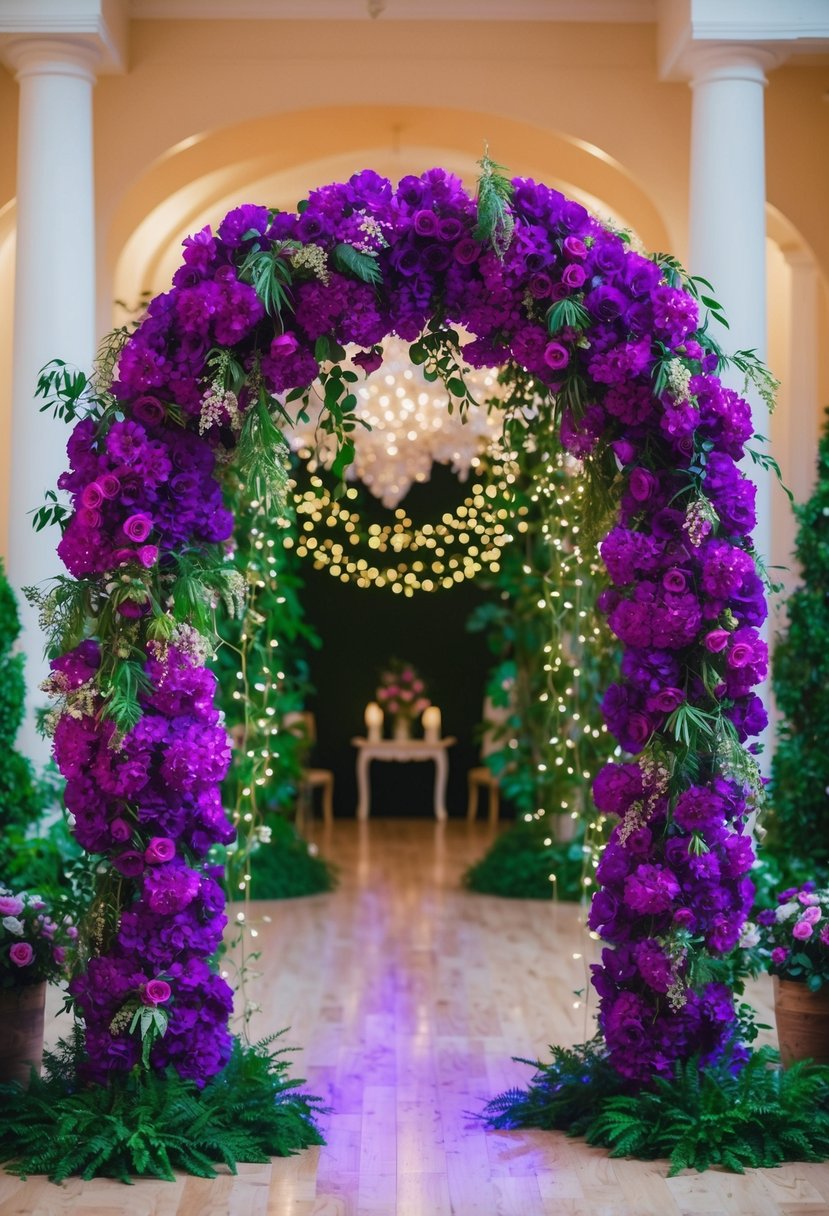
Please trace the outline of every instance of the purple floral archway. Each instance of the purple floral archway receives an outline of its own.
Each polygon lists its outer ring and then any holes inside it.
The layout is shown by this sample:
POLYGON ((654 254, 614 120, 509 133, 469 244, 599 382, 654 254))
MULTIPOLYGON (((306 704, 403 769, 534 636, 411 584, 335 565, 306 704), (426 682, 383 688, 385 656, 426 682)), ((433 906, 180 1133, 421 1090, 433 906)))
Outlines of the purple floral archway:
MULTIPOLYGON (((748 535, 754 523, 754 487, 736 467, 752 434, 749 406, 717 378, 725 360, 707 330, 719 309, 669 256, 647 257, 558 192, 528 180, 499 178, 487 161, 476 204, 455 178, 439 168, 393 185, 370 170, 313 192, 294 215, 245 205, 188 240, 170 291, 153 299, 137 331, 111 347, 69 442, 71 469, 59 482, 74 504, 58 550, 69 573, 46 603, 54 643, 55 749, 78 839, 99 865, 98 894, 85 930, 83 964, 70 987, 86 1029, 87 1074, 101 1083, 144 1060, 203 1082, 221 1070, 230 1052, 231 991, 211 963, 226 923, 219 877, 207 860, 211 846, 233 838, 218 790, 231 756, 205 660, 212 598, 239 593, 232 557, 233 518, 224 492, 232 469, 265 496, 280 484, 279 422, 319 391, 347 465, 357 373, 380 365, 383 338, 394 332, 412 343, 412 357, 468 405, 463 366, 497 366, 512 386, 528 385, 548 403, 533 426, 560 434, 563 446, 582 460, 607 514, 601 550, 610 578, 599 605, 624 649, 620 677, 605 695, 604 716, 630 760, 604 767, 593 787, 597 808, 619 818, 599 866, 589 923, 608 943, 593 979, 600 996, 600 1024, 612 1067, 636 1085, 698 1051, 713 1060, 734 1034, 733 994, 721 984, 697 981, 701 961, 735 946, 752 897, 752 846, 745 819, 761 788, 755 763, 743 745, 767 719, 753 688, 766 673, 764 588, 748 535), (150 1037, 142 1043, 134 1013, 147 1008, 150 1037), (474 336, 461 348, 456 325, 474 336)), ((743 369, 760 378, 763 372, 748 355, 743 369)))

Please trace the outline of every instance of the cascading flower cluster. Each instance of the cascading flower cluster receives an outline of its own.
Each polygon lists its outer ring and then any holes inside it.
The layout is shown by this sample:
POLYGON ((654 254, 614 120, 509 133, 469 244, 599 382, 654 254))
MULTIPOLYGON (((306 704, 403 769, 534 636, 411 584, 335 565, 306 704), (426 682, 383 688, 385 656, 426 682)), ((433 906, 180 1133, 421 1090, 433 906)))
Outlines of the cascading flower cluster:
POLYGON ((414 343, 411 356, 445 379, 453 396, 464 398, 463 365, 502 367, 546 390, 551 409, 535 426, 559 424, 562 442, 572 454, 597 463, 617 497, 617 520, 602 549, 612 583, 601 604, 626 651, 620 682, 609 689, 604 706, 610 729, 639 762, 609 766, 596 781, 596 804, 620 820, 600 867, 592 921, 611 944, 595 980, 602 999, 600 1019, 614 1066, 638 1082, 694 1051, 720 1051, 734 1016, 730 994, 716 986, 688 987, 688 956, 697 949, 722 952, 735 942, 750 896, 751 847, 743 831, 750 769, 739 743, 762 727, 765 713, 750 689, 765 673, 766 653, 756 631, 764 616, 763 591, 746 538, 753 521, 753 490, 736 466, 752 428, 747 404, 720 383, 693 289, 672 264, 645 257, 559 192, 522 178, 502 185, 501 240, 483 225, 484 176, 478 207, 451 174, 437 168, 393 185, 370 170, 312 193, 294 215, 244 205, 185 242, 183 264, 121 352, 107 407, 78 423, 69 445, 71 468, 60 483, 74 501, 59 553, 74 577, 94 583, 89 640, 55 662, 54 690, 64 698, 54 743, 79 841, 108 861, 117 891, 115 928, 102 928, 86 971, 72 985, 86 1021, 91 1070, 96 1077, 134 1065, 141 1051, 119 1011, 167 984, 170 1025, 153 1046, 151 1062, 204 1080, 227 1059, 229 991, 207 966, 223 926, 219 889, 204 860, 211 843, 230 838, 217 793, 229 757, 201 655, 176 641, 195 601, 175 588, 185 563, 190 579, 222 561, 233 521, 222 500, 222 475, 233 451, 261 456, 276 431, 273 420, 320 381, 331 424, 346 446, 356 372, 380 366, 383 338, 392 333, 414 343), (124 732, 111 721, 113 674, 124 655, 142 669, 138 719, 124 732), (461 352, 455 323, 473 335, 461 352))

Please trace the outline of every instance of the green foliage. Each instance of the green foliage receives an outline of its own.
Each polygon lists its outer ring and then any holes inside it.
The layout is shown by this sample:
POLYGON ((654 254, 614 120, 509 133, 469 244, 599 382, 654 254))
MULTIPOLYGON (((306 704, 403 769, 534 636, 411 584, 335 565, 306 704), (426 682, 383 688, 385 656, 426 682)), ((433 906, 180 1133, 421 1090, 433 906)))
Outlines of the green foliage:
POLYGON ((549 835, 549 825, 543 820, 532 818, 528 822, 521 818, 510 828, 500 834, 482 859, 468 870, 463 880, 470 889, 482 893, 514 898, 579 900, 584 890, 583 884, 585 855, 583 830, 571 841, 554 841, 549 835))
POLYGON ((257 245, 246 255, 239 269, 239 280, 251 284, 269 316, 281 321, 283 312, 292 308, 290 288, 293 280, 290 253, 299 248, 298 242, 276 242, 272 248, 262 249, 257 245))
POLYGON ((773 659, 773 687, 782 719, 772 767, 771 796, 772 810, 767 847, 782 860, 808 856, 811 863, 829 864, 829 749, 825 746, 829 731, 829 431, 825 431, 820 441, 816 486, 809 500, 794 509, 799 524, 795 552, 802 574, 802 583, 787 600, 788 630, 775 648, 773 659))
POLYGON ((26 863, 29 847, 26 842, 28 834, 42 815, 49 798, 49 791, 37 778, 30 762, 13 747, 24 714, 25 696, 23 656, 10 653, 21 630, 14 594, 0 562, 0 881, 22 887, 30 885, 30 876, 26 863))
POLYGON ((334 871, 329 863, 318 856, 284 816, 270 813, 264 820, 271 830, 270 841, 257 845, 250 858, 251 887, 250 894, 253 899, 285 899, 317 894, 332 890, 335 885, 334 871))
POLYGON ((514 219, 509 205, 514 191, 512 183, 503 173, 504 167, 491 160, 486 150, 479 163, 481 171, 477 186, 477 223, 473 233, 475 238, 489 243, 499 258, 503 258, 511 242, 514 229, 514 219))
POLYGON ((465 377, 466 368, 461 357, 460 337, 456 330, 439 324, 430 324, 426 332, 410 347, 410 356, 413 364, 423 367, 423 376, 429 383, 441 379, 449 394, 448 411, 451 415, 457 405, 462 417, 469 407, 478 404, 466 384, 465 377))
POLYGON ((484 1114, 491 1125, 502 1128, 533 1127, 562 1130, 608 1149, 612 1156, 670 1160, 670 1177, 689 1167, 701 1171, 717 1165, 741 1174, 747 1168, 769 1168, 787 1161, 819 1161, 829 1157, 829 1067, 802 1062, 784 1071, 777 1066, 777 1053, 768 1047, 752 1052, 743 1067, 727 1056, 715 1066, 701 1068, 697 1057, 677 1065, 672 1078, 655 1078, 652 1086, 635 1094, 624 1093, 624 1081, 607 1063, 598 1040, 572 1049, 554 1048, 552 1063, 538 1067, 527 1091, 511 1090, 490 1102, 484 1114))
POLYGON ((0 1158, 18 1175, 45 1174, 57 1183, 75 1174, 87 1180, 101 1175, 129 1182, 135 1175, 172 1180, 175 1168, 206 1178, 215 1177, 220 1164, 235 1172, 239 1162, 264 1162, 273 1156, 288 1156, 322 1140, 315 1120, 322 1111, 318 1098, 297 1091, 303 1082, 289 1078, 285 1049, 273 1051, 270 1039, 251 1047, 236 1040, 228 1066, 202 1089, 169 1069, 164 1075, 138 1069, 105 1085, 78 1086, 77 1077, 83 1062, 83 1044, 79 1033, 72 1042, 62 1042, 55 1053, 46 1053, 43 1078, 33 1072, 28 1092, 16 1085, 0 1085, 0 1158))
POLYGON ((361 251, 346 243, 339 243, 332 252, 332 260, 337 269, 345 272, 349 272, 365 283, 376 286, 382 282, 382 276, 375 256, 361 251))

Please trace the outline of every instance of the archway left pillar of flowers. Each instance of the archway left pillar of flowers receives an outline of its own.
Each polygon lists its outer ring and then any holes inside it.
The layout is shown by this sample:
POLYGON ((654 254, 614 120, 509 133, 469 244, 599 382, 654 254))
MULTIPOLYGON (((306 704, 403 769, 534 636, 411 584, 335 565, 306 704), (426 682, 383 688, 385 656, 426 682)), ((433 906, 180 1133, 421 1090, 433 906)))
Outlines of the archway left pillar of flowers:
POLYGON ((42 377, 41 392, 76 423, 60 488, 73 495, 58 551, 69 572, 42 599, 53 659, 55 751, 78 840, 96 860, 98 887, 71 992, 85 1029, 84 1076, 105 1084, 137 1067, 169 1068, 203 1086, 223 1070, 232 1050, 230 989, 211 964, 225 925, 223 892, 209 858, 211 847, 234 836, 218 791, 231 756, 206 665, 215 597, 240 601, 245 590, 232 561, 230 491, 277 507, 286 482, 280 424, 318 392, 344 468, 351 459, 355 381, 382 362, 382 340, 392 332, 411 343, 411 358, 444 382, 460 409, 473 404, 463 376, 464 365, 500 367, 517 403, 542 403, 524 430, 541 429, 586 463, 602 500, 605 561, 616 587, 601 604, 630 656, 605 704, 610 728, 640 764, 608 767, 596 785, 597 802, 619 817, 592 918, 611 945, 596 980, 612 1067, 638 1085, 699 1047, 721 1053, 735 1020, 730 993, 691 984, 690 950, 724 952, 734 943, 750 900, 751 845, 743 830, 757 769, 740 744, 762 725, 763 711, 750 689, 764 671, 765 651, 754 630, 765 610, 750 545, 751 489, 734 464, 752 430, 748 407, 713 375, 720 359, 701 322, 698 294, 672 258, 647 258, 555 190, 523 179, 507 182, 486 159, 476 201, 443 169, 404 179, 396 189, 370 170, 312 193, 294 214, 245 205, 188 240, 170 291, 153 299, 135 333, 113 336, 91 381, 55 366, 42 377), (678 877, 702 851, 723 858, 714 912, 678 877), (629 1007, 635 1012, 635 1037, 616 1024, 629 1007), (741 679, 716 674, 726 659, 741 679), (475 335, 462 348, 455 324, 475 335))

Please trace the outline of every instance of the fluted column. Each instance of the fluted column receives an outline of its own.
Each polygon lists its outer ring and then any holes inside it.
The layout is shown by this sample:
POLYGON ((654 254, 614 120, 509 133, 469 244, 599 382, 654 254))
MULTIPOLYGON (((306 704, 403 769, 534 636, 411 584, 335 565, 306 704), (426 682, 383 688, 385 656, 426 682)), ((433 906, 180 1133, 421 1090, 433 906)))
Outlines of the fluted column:
MULTIPOLYGON (((30 512, 39 506, 65 466, 66 426, 40 412, 34 394, 39 368, 55 357, 88 370, 95 350, 95 281, 92 92, 95 79, 96 52, 87 44, 60 37, 39 39, 26 37, 4 45, 3 56, 14 69, 20 87, 15 298, 11 483, 9 533, 9 576, 16 590, 41 583, 58 572, 56 529, 34 533, 30 512)), ((28 691, 27 715, 18 744, 32 758, 43 760, 49 751, 34 729, 34 706, 44 703, 37 687, 46 669, 36 611, 21 602, 28 691)))

